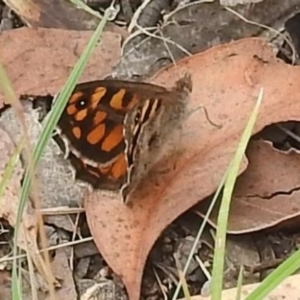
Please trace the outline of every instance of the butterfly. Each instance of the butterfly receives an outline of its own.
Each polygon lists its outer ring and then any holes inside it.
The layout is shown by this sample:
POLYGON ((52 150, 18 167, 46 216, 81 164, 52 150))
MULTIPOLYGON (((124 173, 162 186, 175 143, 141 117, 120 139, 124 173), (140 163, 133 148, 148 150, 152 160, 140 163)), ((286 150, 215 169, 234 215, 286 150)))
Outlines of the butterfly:
POLYGON ((192 90, 191 75, 187 74, 175 83, 174 87, 170 89, 149 83, 135 82, 111 79, 81 83, 76 86, 63 112, 57 125, 57 131, 64 145, 64 150, 75 170, 76 179, 87 182, 96 189, 120 192, 124 202, 128 201, 130 194, 146 176, 150 169, 159 159, 164 144, 176 128, 180 126, 186 114, 189 95, 192 90))

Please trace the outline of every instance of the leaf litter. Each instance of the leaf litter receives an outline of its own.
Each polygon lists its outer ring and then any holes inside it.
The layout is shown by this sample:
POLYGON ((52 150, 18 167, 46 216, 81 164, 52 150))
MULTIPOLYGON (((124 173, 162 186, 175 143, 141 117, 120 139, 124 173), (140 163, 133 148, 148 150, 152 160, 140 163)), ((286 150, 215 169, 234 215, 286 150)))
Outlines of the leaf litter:
MULTIPOLYGON (((170 85, 176 80, 178 73, 188 71, 192 74, 195 83, 191 101, 191 107, 204 104, 213 120, 223 125, 222 129, 213 128, 202 115, 198 113, 187 121, 183 128, 185 135, 182 139, 183 148, 161 166, 163 170, 170 169, 166 174, 159 174, 160 166, 156 167, 136 195, 138 202, 130 207, 115 207, 115 202, 105 204, 105 196, 96 193, 86 198, 86 206, 89 223, 99 249, 109 264, 124 280, 131 299, 138 299, 141 276, 145 260, 152 245, 162 230, 175 218, 194 204, 214 191, 227 164, 234 151, 247 116, 257 96, 257 91, 262 86, 267 88, 265 111, 258 120, 256 132, 270 123, 294 119, 298 108, 295 97, 298 68, 285 65, 274 57, 270 48, 261 40, 250 39, 214 48, 204 53, 179 62, 177 67, 168 68, 156 77, 153 82, 170 85), (121 252, 117 253, 109 247, 115 247, 116 241, 121 252), (288 79, 284 84, 278 85, 281 78, 288 79), (288 102, 280 103, 279 99, 289 99, 288 102), (239 115, 234 114, 233 107, 238 111, 239 115), (198 136, 199 144, 194 143, 198 136)), ((51 82, 43 81, 42 70, 32 79, 38 83, 31 88, 29 80, 26 87, 18 91, 18 95, 29 94, 45 95, 59 90, 64 79, 51 82), (41 86, 38 80, 42 80, 41 86)), ((26 74, 17 71, 14 79, 16 89, 21 82, 18 78, 27 78, 26 74)), ((94 68, 85 80, 94 79, 99 71, 94 68)), ((50 73, 54 74, 58 66, 49 65, 50 73)), ((246 158, 240 172, 247 168, 246 158)), ((29 55, 31 64, 33 55, 29 55)), ((66 77, 65 73, 59 77, 66 77)), ((72 61, 67 67, 72 66, 72 61)), ((38 60, 37 65, 41 64, 38 60)))
MULTIPOLYGON (((1 34, 0 39, 7 46, 1 49, 1 60, 15 88, 14 90, 18 97, 25 95, 45 95, 58 93, 92 32, 58 30, 38 28, 40 29, 21 28, 16 30, 6 32, 1 34)), ((68 207, 81 206, 82 194, 87 187, 74 186, 71 167, 64 162, 63 155, 54 141, 50 141, 50 145, 45 152, 37 171, 37 176, 40 186, 40 204, 42 209, 55 208, 64 205, 68 207)), ((90 61, 82 80, 93 80, 96 76, 100 79, 112 73, 112 68, 120 56, 120 35, 106 32, 97 47, 93 57, 90 61)), ((19 246, 31 255, 36 267, 41 273, 35 273, 39 294, 47 289, 43 272, 36 257, 39 250, 37 229, 37 225, 34 215, 34 210, 30 209, 31 214, 25 213, 21 225, 19 246)), ((71 252, 66 255, 56 250, 56 254, 51 263, 51 268, 55 275, 55 286, 60 286, 57 295, 61 298, 73 300, 76 296, 75 285, 71 270, 67 263, 70 258, 71 252)), ((12 109, 7 109, 1 112, 0 124, 9 134, 16 145, 22 137, 22 130, 12 109)), ((32 142, 36 142, 41 131, 41 125, 39 121, 40 111, 32 109, 32 104, 23 100, 24 108, 23 112, 29 129, 29 134, 32 142)), ((2 217, 9 221, 10 226, 15 226, 16 214, 19 201, 18 196, 20 191, 21 183, 17 189, 10 181, 9 186, 15 194, 15 198, 9 197, 9 205, 5 202, 8 198, 4 197, 0 206, 2 217)), ((71 216, 67 215, 58 216, 53 210, 53 215, 45 217, 44 229, 49 229, 48 224, 62 228, 70 232, 74 231, 75 226, 71 216)), ((62 241, 60 233, 53 244, 49 235, 50 246, 55 246, 62 241)), ((0 92, 0 108, 4 103, 4 97, 0 92)), ((5 142, 4 135, 1 134, 1 141, 5 142)), ((22 154, 22 162, 27 160, 22 154)), ((49 298, 45 295, 39 297, 49 298)), ((30 295, 30 287, 28 291, 30 295)))
MULTIPOLYGON (((228 233, 232 233, 236 234, 256 231, 268 228, 274 226, 283 221, 299 216, 300 210, 299 194, 300 186, 300 180, 298 166, 300 162, 300 156, 298 151, 291 149, 288 153, 274 149, 270 142, 261 140, 255 141, 250 142, 246 153, 249 163, 247 170, 239 177, 234 191, 228 225, 228 233)), ((215 225, 218 212, 218 206, 215 206, 210 219, 215 225)))
MULTIPOLYGON (((169 86, 177 79, 180 73, 191 72, 194 87, 189 105, 190 110, 203 104, 209 112, 211 120, 223 126, 219 130, 207 122, 203 114, 199 113, 194 114, 184 123, 178 153, 159 162, 135 194, 130 206, 119 205, 119 199, 112 199, 100 192, 93 192, 85 199, 85 205, 88 223, 96 244, 110 266, 122 279, 127 289, 130 299, 139 299, 141 279, 144 265, 149 251, 162 230, 178 216, 215 191, 234 153, 249 114, 253 107, 260 89, 264 87, 264 98, 255 128, 255 134, 271 123, 292 119, 299 120, 299 102, 297 101, 298 87, 296 83, 300 72, 300 68, 287 65, 275 57, 272 50, 262 39, 250 38, 215 47, 207 51, 179 61, 176 66, 168 67, 153 78, 152 82, 169 86), (114 247, 117 240, 119 247, 114 247), (162 174, 161 169, 168 170, 162 174)), ((248 163, 246 157, 239 173, 246 169, 248 163)))
MULTIPOLYGON (((11 8, 30 28, 54 28, 74 30, 78 31, 83 30, 95 30, 99 22, 100 18, 99 13, 91 14, 82 9, 78 9, 76 5, 70 1, 58 0, 54 1, 42 0, 25 0, 21 1, 15 0, 4 0, 7 6, 11 8)), ((112 23, 108 23, 105 30, 110 31, 121 32, 118 26, 112 23)))
MULTIPOLYGON (((20 162, 17 162, 12 175, 5 187, 5 191, 1 198, 0 213, 0 218, 4 218, 9 222, 11 226, 16 226, 16 216, 18 208, 19 202, 18 196, 21 188, 21 181, 24 171, 22 167, 20 162)), ((15 150, 15 146, 9 136, 4 130, 0 128, 1 137, 0 144, 1 155, 0 158, 0 172, 1 176, 0 180, 2 180, 4 171, 9 161, 15 150)), ((36 221, 34 215, 30 214, 26 208, 24 218, 23 227, 21 227, 21 232, 18 239, 20 248, 27 249, 26 240, 23 238, 25 237, 24 230, 28 230, 29 236, 31 236, 34 242, 36 238, 36 230, 35 225, 36 221)))
MULTIPOLYGON (((39 246, 37 240, 38 232, 37 234, 38 227, 36 216, 33 209, 27 204, 24 211, 22 221, 19 228, 19 232, 17 240, 18 246, 26 252, 31 258, 35 266, 39 271, 42 276, 46 274, 43 271, 43 261, 39 255, 38 256, 39 246)), ((12 176, 6 184, 4 193, 1 198, 0 213, 0 218, 7 220, 10 226, 15 227, 16 225, 17 214, 19 203, 19 195, 21 187, 21 181, 24 171, 19 160, 14 168, 12 176)), ((8 166, 8 162, 15 150, 15 146, 7 133, 1 128, 1 136, 0 147, 1 151, 0 172, 1 175, 0 180, 2 180, 4 171, 8 166)))

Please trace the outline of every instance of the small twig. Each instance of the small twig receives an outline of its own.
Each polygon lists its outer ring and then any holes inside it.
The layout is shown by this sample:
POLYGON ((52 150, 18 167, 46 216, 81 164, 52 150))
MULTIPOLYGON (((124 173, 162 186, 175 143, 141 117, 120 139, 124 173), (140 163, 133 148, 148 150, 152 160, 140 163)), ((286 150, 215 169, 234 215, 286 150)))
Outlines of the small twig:
POLYGON ((163 285, 155 269, 153 267, 153 272, 158 284, 163 295, 164 300, 168 300, 168 297, 166 291, 167 290, 166 286, 163 285))
MULTIPOLYGON (((135 32, 128 37, 124 42, 122 47, 122 51, 123 53, 124 46, 133 38, 141 34, 144 34, 148 36, 149 37, 155 38, 161 40, 162 40, 167 43, 169 43, 175 46, 188 56, 192 56, 192 54, 186 49, 177 43, 173 41, 168 38, 163 37, 159 36, 154 33, 151 33, 147 30, 150 30, 157 29, 156 33, 158 30, 157 27, 144 28, 137 24, 136 23, 136 27, 138 28, 138 31, 135 32)), ((142 44, 140 44, 136 46, 140 46, 142 44)), ((145 39, 143 42, 144 42, 147 40, 145 39)))
POLYGON ((276 125, 277 127, 289 136, 293 138, 295 140, 300 143, 300 137, 298 135, 294 133, 290 130, 281 125, 277 124, 276 125))
POLYGON ((175 276, 173 273, 170 269, 169 267, 165 266, 164 266, 160 263, 155 263, 155 266, 165 273, 171 280, 176 286, 178 283, 178 279, 176 277, 177 273, 175 276))
POLYGON ((174 10, 170 12, 171 13, 165 15, 164 18, 165 21, 169 20, 172 16, 178 12, 191 6, 208 2, 208 3, 216 1, 214 0, 200 0, 198 1, 197 1, 180 6, 179 6, 174 10))
POLYGON ((127 29, 130 34, 132 32, 134 28, 138 26, 138 20, 142 12, 145 8, 152 0, 146 0, 142 2, 142 3, 137 9, 133 15, 133 16, 129 25, 127 29))
MULTIPOLYGON (((38 252, 39 253, 56 250, 64 247, 68 247, 76 245, 81 243, 88 242, 93 240, 93 237, 87 237, 89 238, 84 238, 80 240, 75 241, 61 244, 45 248, 39 249, 38 252)), ((10 261, 16 259, 26 258, 26 254, 21 254, 13 257, 3 256, 5 257, 0 258, 0 263, 10 261)))
POLYGON ((164 36, 162 31, 160 29, 159 32, 162 38, 163 38, 163 42, 165 46, 165 48, 166 48, 170 58, 171 58, 172 61, 174 65, 178 65, 176 63, 176 61, 172 52, 166 41, 166 38, 164 36))
MULTIPOLYGON (((80 214, 78 213, 76 216, 76 217, 74 225, 73 234, 72 232, 72 237, 71 241, 74 242, 76 237, 78 233, 78 226, 80 214)), ((71 247, 70 259, 69 260, 70 266, 70 270, 73 271, 74 269, 74 247, 71 247)), ((69 215, 69 217, 71 221, 72 222, 71 218, 70 217, 69 215)))
POLYGON ((206 277, 209 282, 212 278, 211 275, 200 258, 198 255, 195 255, 195 258, 197 262, 198 262, 200 267, 202 271, 206 277))
POLYGON ((225 9, 238 17, 245 22, 249 24, 253 25, 266 29, 275 33, 283 38, 290 47, 292 51, 292 64, 295 64, 296 58, 296 52, 294 47, 290 40, 286 37, 279 31, 273 28, 268 26, 248 19, 234 10, 228 7, 225 7, 225 9))
POLYGON ((40 209, 40 213, 44 216, 60 215, 64 215, 73 214, 83 213, 85 210, 86 209, 78 207, 74 207, 60 206, 62 207, 44 208, 40 209))
POLYGON ((176 253, 173 254, 174 258, 178 273, 178 274, 181 284, 184 295, 186 299, 190 299, 191 298, 187 283, 184 272, 183 271, 183 267, 182 269, 181 263, 178 257, 178 254, 176 253))
POLYGON ((285 261, 286 257, 284 258, 277 258, 263 262, 262 263, 251 266, 244 265, 244 269, 247 271, 252 273, 252 274, 264 271, 278 267, 281 263, 285 261))
MULTIPOLYGON (((169 43, 175 46, 188 56, 192 55, 189 51, 177 43, 173 41, 168 38, 163 37, 163 36, 161 32, 162 37, 155 34, 162 31, 160 30, 159 30, 157 26, 153 27, 143 27, 139 25, 137 21, 140 16, 142 12, 146 7, 153 0, 145 0, 142 4, 136 11, 134 15, 128 28, 128 31, 131 32, 133 31, 133 28, 137 28, 137 30, 127 37, 122 46, 122 56, 126 44, 131 40, 139 35, 144 34, 148 37, 143 40, 135 46, 137 47, 141 46, 144 43, 149 40, 149 37, 156 38, 156 39, 163 40, 165 44, 169 43), (149 32, 151 30, 157 30, 153 33, 149 32)), ((203 0, 197 3, 206 2, 210 2, 214 0, 203 0)), ((125 54, 125 56, 130 54, 133 50, 132 50, 125 54)), ((163 27, 163 28, 169 24, 170 23, 166 22, 163 27)))

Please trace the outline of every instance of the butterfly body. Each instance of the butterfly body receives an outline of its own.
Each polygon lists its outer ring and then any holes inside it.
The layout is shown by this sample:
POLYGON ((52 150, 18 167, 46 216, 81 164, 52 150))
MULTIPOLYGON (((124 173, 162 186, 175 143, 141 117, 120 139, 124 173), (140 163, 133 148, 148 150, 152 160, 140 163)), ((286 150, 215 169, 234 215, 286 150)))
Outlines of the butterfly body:
POLYGON ((159 158, 160 151, 165 141, 171 133, 180 123, 186 112, 186 107, 188 96, 191 90, 191 77, 185 77, 179 81, 171 91, 163 87, 151 84, 117 80, 104 80, 79 84, 74 90, 58 123, 58 130, 64 143, 69 158, 76 171, 76 177, 81 180, 89 182, 94 188, 113 191, 120 191, 125 202, 128 195, 146 175, 153 165, 159 158))

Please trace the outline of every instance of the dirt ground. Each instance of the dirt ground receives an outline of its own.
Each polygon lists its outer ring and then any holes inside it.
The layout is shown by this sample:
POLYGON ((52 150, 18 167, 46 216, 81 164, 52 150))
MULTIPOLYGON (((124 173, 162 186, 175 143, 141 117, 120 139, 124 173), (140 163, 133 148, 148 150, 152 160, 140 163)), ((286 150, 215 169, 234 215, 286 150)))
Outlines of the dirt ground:
MULTIPOLYGON (((190 4, 194 1, 151 1, 136 15, 142 4, 138 0, 124 1, 118 14, 109 21, 100 53, 108 57, 106 61, 97 63, 97 56, 84 76, 90 82, 97 75, 102 78, 115 78, 138 81, 146 81, 162 68, 168 66, 181 59, 229 42, 252 37, 261 37, 271 44, 277 59, 286 66, 298 65, 298 61, 286 40, 293 44, 296 54, 300 52, 298 21, 299 0, 287 1, 271 0, 225 8, 216 1, 190 4), (157 28, 146 33, 141 28, 157 28), (99 63, 106 65, 107 69, 100 68, 99 63), (133 22, 135 17, 139 17, 138 22, 133 22)), ((285 165, 295 165, 299 149, 299 122, 291 112, 290 118, 276 118, 253 135, 247 152, 248 168, 268 162, 264 168, 269 171, 258 177, 242 174, 234 197, 240 208, 233 205, 230 215, 225 256, 224 288, 235 288, 242 265, 244 269, 243 284, 259 282, 288 257, 297 250, 300 238, 297 200, 293 200, 299 188, 297 175, 283 187, 284 178, 294 175, 285 165), (270 165, 280 166, 283 175, 271 170, 270 165), (251 205, 237 199, 253 198, 251 205), (274 183, 271 189, 263 182, 274 183), (248 183, 248 191, 242 181, 248 183)), ((61 0, 55 4, 48 1, 26 1, 20 6, 14 1, 0 1, 0 46, 0 57, 9 74, 16 89, 16 94, 22 98, 26 120, 35 118, 39 120, 30 128, 38 128, 50 109, 54 94, 60 88, 68 73, 60 72, 61 64, 69 71, 73 62, 67 49, 73 39, 74 58, 82 49, 81 39, 88 31, 96 28, 96 17, 61 0), (12 32, 25 28, 45 28, 50 31, 41 31, 38 37, 23 32, 19 34, 12 32), (22 48, 22 44, 32 46, 22 53, 11 54, 13 47, 22 48), (56 63, 50 68, 47 61, 52 59, 51 52, 57 57, 56 63), (65 32, 54 32, 54 28, 68 31, 72 36, 65 32), (17 40, 19 44, 15 47, 8 42, 17 40), (53 51, 51 41, 57 41, 53 51), (44 53, 40 59, 37 52, 44 53)), ((57 183, 50 184, 47 179, 40 178, 43 186, 50 185, 43 192, 43 208, 49 210, 44 216, 44 227, 50 252, 58 299, 87 299, 97 293, 97 299, 127 299, 127 292, 122 277, 117 275, 101 253, 93 240, 86 214, 77 204, 83 197, 83 191, 79 183, 63 183, 73 192, 63 195, 57 183), (75 213, 57 215, 49 213, 52 207, 75 209, 75 213)), ((183 269, 215 191, 213 190, 191 205, 184 205, 171 217, 165 215, 165 219, 152 237, 154 245, 149 254, 145 249, 147 259, 142 272, 141 294, 140 299, 171 299, 178 282, 178 263, 183 269)), ((214 248, 215 231, 218 208, 216 207, 203 231, 186 274, 186 280, 191 295, 208 295, 214 248)), ((10 299, 12 261, 11 256, 14 227, 12 212, 15 208, 0 209, 0 280, 1 284, 0 299, 10 299)), ((18 135, 12 125, 12 109, 1 96, 0 100, 1 108, 0 122, 2 150, 13 146, 18 135)), ((30 267, 23 248, 21 255, 21 267, 24 278, 23 294, 25 299, 32 299, 29 272, 30 267)), ((37 299, 50 299, 46 284, 42 275, 35 271, 37 299)), ((14 188, 18 189, 22 181, 24 161, 21 160, 14 178, 19 183, 12 188, 9 200, 15 199, 14 188)), ((122 237, 115 236, 114 243, 127 267, 127 255, 122 237)), ((110 1, 86 1, 91 8, 102 13, 109 5, 110 1)), ((115 226, 107 221, 99 233, 101 244, 109 243, 105 236, 114 234, 113 229, 104 234, 104 229, 115 226)), ((52 177, 71 175, 65 160, 59 158, 57 164, 66 172, 52 177)), ((58 140, 52 139, 51 151, 62 156, 58 140)), ((50 167, 54 159, 49 157, 43 166, 45 173, 52 173, 50 167)), ((26 231, 40 246, 40 240, 27 225, 26 231)), ((7 152, 0 161, 1 171, 7 164, 7 152)), ((193 190, 201 187, 205 182, 195 182, 193 190)), ((213 178, 214 174, 207 172, 204 177, 213 178)), ((208 109, 208 115, 218 116, 208 109)), ((190 196, 188 192, 181 202, 190 196)), ((198 86, 194 85, 192 90, 197 90, 198 86)), ((185 296, 180 291, 179 298, 185 296)), ((207 144, 211 138, 206 137, 207 144)), ((27 221, 31 224, 31 216, 27 221)), ((215 82, 216 90, 219 83, 215 82)))

